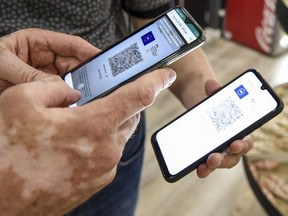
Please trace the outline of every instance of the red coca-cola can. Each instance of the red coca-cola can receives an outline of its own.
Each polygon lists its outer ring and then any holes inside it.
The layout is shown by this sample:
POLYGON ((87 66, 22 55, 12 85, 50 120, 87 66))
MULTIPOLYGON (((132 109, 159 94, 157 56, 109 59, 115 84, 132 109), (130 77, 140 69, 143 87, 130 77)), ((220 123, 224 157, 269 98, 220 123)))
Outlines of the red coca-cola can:
POLYGON ((277 0, 227 0, 226 5, 226 14, 224 24, 224 37, 240 43, 244 45, 259 51, 267 54, 274 55, 279 54, 287 50, 288 46, 288 39, 287 35, 284 31, 277 18, 277 13, 276 6, 277 0))

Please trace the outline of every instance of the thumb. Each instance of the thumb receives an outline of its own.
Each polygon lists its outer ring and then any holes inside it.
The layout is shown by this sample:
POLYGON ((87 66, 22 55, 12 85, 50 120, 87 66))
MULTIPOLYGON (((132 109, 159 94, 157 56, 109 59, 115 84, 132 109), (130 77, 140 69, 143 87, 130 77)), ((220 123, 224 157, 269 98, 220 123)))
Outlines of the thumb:
POLYGON ((1 73, 0 74, 0 78, 2 81, 6 81, 10 83, 15 84, 25 83, 45 78, 51 76, 43 72, 32 67, 24 62, 13 53, 9 50, 3 49, 4 50, 0 50, 0 69, 1 73))
POLYGON ((146 74, 131 82, 124 85, 116 90, 110 94, 91 103, 86 104, 79 108, 88 109, 83 107, 90 107, 89 110, 98 110, 98 106, 101 104, 106 107, 106 111, 112 119, 116 121, 116 124, 121 124, 134 115, 139 113, 154 102, 154 100, 161 91, 167 88, 175 81, 176 77, 176 73, 172 69, 168 68, 162 68, 146 74))
POLYGON ((24 95, 25 93, 24 97, 28 98, 28 101, 33 101, 33 104, 37 105, 40 107, 66 107, 76 102, 80 97, 80 92, 69 87, 59 76, 55 75, 51 75, 48 77, 37 81, 24 84, 13 87, 11 89, 16 87, 23 88, 20 90, 24 95))
POLYGON ((221 87, 221 85, 218 81, 212 79, 208 80, 205 84, 205 90, 207 95, 210 95, 221 87))

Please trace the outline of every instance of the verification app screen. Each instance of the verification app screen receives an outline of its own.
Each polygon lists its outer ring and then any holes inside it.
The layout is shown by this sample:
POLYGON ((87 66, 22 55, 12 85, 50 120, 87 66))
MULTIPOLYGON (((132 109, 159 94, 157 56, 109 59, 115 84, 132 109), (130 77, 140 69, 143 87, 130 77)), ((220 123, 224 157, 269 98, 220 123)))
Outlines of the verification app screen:
POLYGON ((152 24, 148 27, 133 35, 127 40, 125 40, 108 51, 104 52, 82 67, 73 72, 66 74, 65 81, 81 92, 81 98, 77 103, 77 105, 81 105, 89 101, 95 97, 107 91, 111 88, 136 75, 146 69, 152 66, 164 58, 179 50, 182 46, 195 40, 200 35, 196 28, 185 23, 183 17, 186 16, 180 9, 176 9, 169 12, 168 14, 152 24), (178 28, 174 28, 175 24, 177 24, 178 28))
POLYGON ((224 91, 220 91, 210 98, 161 130, 157 133, 156 138, 162 154, 169 171, 173 175, 178 173, 237 134, 256 121, 260 119, 268 113, 272 111, 277 107, 277 103, 267 90, 261 90, 262 84, 252 72, 249 72, 226 87, 224 91))

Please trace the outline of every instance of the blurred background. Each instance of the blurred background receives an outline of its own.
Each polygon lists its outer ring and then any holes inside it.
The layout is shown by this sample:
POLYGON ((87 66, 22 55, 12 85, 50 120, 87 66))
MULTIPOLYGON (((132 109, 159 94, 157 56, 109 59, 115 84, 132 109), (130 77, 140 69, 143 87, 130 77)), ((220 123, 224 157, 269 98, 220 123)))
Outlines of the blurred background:
MULTIPOLYGON (((278 166, 265 167, 263 172, 258 171, 257 176, 249 167, 244 168, 243 160, 236 166, 231 169, 219 170, 214 171, 210 176, 204 179, 199 179, 194 172, 175 183, 166 183, 162 176, 151 146, 150 140, 151 134, 172 119, 182 113, 184 109, 168 90, 161 93, 154 104, 147 110, 148 130, 146 145, 146 152, 141 184, 141 193, 136 216, 156 215, 161 216, 177 215, 182 216, 199 215, 203 216, 258 215, 288 215, 287 201, 288 193, 288 160, 288 119, 288 114, 286 108, 280 119, 273 121, 281 121, 281 125, 277 123, 277 130, 268 128, 269 135, 265 142, 257 141, 261 135, 256 139, 251 158, 247 155, 248 159, 260 161, 276 162, 278 166), (276 146, 276 142, 281 142, 282 147, 276 146), (265 179, 265 188, 260 188, 265 179), (279 157, 283 160, 278 161, 279 157)), ((287 7, 288 0, 190 0, 188 1, 179 1, 192 15, 196 20, 206 31, 208 38, 207 42, 202 46, 220 82, 224 84, 248 68, 255 68, 263 75, 272 86, 281 91, 281 96, 286 101, 288 90, 286 83, 288 82, 288 38, 286 33, 288 17, 287 7)))

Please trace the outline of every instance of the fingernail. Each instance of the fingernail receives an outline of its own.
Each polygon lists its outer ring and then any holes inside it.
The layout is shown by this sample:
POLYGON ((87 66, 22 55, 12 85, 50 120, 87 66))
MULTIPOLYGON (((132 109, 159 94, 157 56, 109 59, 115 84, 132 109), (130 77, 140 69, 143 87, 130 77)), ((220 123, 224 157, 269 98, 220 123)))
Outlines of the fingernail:
POLYGON ((177 76, 175 71, 171 70, 170 69, 169 76, 169 80, 168 87, 171 86, 176 79, 177 76))

